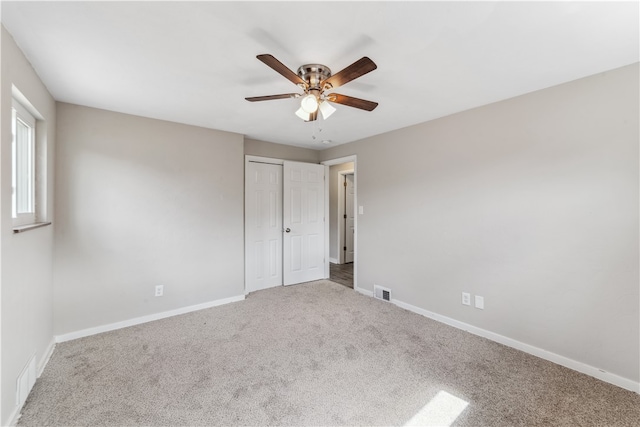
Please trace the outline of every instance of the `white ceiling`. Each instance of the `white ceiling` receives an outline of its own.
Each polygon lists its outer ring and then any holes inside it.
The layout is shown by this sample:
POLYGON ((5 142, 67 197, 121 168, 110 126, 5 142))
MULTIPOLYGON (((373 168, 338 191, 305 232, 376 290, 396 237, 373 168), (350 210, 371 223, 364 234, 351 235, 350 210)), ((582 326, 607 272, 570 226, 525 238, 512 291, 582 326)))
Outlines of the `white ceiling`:
POLYGON ((639 2, 293 2, 2 2, 1 19, 55 98, 60 101, 244 134, 250 138, 320 149, 327 147, 319 142, 326 139, 334 146, 404 127, 633 63, 639 61, 639 2), (305 123, 294 115, 300 100, 291 99, 249 103, 243 98, 300 91, 297 87, 254 57, 269 52, 294 71, 304 63, 323 63, 335 73, 366 55, 378 65, 378 69, 339 88, 338 93, 380 102, 372 113, 338 105, 338 111, 326 121, 305 123))

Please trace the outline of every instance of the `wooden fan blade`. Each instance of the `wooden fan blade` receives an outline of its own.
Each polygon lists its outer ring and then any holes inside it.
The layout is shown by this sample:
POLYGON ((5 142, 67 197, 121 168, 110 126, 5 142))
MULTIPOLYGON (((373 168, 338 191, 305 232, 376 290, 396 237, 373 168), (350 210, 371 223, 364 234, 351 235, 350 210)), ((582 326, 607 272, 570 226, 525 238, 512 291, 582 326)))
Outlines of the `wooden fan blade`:
POLYGON ((364 57, 337 73, 331 76, 322 82, 320 87, 325 88, 328 84, 332 88, 336 88, 343 85, 372 71, 377 68, 376 64, 368 57, 364 57))
POLYGON ((327 100, 340 104, 368 111, 373 111, 378 105, 378 103, 357 98, 334 93, 327 95, 327 100))
POLYGON ((246 97, 245 99, 250 102, 263 101, 281 99, 296 98, 300 96, 300 94, 294 93, 290 93, 288 94, 283 94, 266 96, 250 97, 246 97))
POLYGON ((257 55, 257 59, 258 59, 277 72, 292 82, 297 85, 301 85, 306 88, 306 84, 304 80, 299 76, 283 64, 270 54, 263 54, 257 55))

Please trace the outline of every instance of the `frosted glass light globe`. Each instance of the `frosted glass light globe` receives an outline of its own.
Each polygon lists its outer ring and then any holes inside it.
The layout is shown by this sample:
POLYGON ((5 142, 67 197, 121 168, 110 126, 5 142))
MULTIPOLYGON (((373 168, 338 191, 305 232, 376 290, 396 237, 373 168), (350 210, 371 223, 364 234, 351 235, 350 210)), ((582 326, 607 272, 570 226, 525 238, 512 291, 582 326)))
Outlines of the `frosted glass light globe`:
POLYGON ((314 113, 317 111, 318 107, 318 101, 315 95, 311 94, 308 95, 302 98, 301 104, 301 108, 306 112, 310 114, 314 113))

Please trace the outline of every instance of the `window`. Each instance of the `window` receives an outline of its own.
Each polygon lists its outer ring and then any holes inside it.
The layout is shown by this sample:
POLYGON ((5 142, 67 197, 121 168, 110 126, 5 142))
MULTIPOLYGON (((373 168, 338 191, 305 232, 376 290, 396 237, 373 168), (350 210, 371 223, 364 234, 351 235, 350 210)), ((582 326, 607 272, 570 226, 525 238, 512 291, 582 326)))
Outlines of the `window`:
POLYGON ((36 120, 23 106, 14 99, 12 106, 12 192, 12 214, 14 227, 37 223, 36 211, 36 120))

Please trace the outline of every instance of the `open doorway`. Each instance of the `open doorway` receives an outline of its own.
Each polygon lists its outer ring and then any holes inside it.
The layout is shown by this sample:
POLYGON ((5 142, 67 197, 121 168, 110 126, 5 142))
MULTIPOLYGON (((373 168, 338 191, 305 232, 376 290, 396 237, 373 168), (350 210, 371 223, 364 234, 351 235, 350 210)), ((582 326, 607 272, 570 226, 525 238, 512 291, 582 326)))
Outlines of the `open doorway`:
POLYGON ((355 216, 355 207, 354 200, 355 196, 354 177, 354 173, 346 173, 342 176, 343 180, 343 184, 341 187, 344 193, 338 197, 344 201, 343 208, 338 211, 343 213, 340 230, 340 240, 342 245, 342 263, 353 263, 354 259, 355 216))
POLYGON ((330 267, 329 276, 330 280, 351 288, 357 287, 355 278, 357 257, 356 245, 356 200, 357 196, 356 181, 356 171, 355 156, 324 162, 328 166, 328 192, 329 242, 328 242, 330 267))

